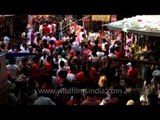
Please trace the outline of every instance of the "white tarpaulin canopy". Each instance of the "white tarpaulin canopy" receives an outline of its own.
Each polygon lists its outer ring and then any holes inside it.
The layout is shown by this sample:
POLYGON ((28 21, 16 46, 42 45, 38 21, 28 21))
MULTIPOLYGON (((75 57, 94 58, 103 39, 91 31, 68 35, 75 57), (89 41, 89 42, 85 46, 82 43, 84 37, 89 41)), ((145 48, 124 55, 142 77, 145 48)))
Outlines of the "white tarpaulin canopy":
POLYGON ((115 21, 117 22, 113 22, 106 24, 101 25, 103 26, 107 26, 108 29, 116 29, 126 32, 131 32, 135 33, 148 35, 153 36, 160 36, 160 15, 137 15, 137 16, 129 18, 124 18, 123 20, 115 21))

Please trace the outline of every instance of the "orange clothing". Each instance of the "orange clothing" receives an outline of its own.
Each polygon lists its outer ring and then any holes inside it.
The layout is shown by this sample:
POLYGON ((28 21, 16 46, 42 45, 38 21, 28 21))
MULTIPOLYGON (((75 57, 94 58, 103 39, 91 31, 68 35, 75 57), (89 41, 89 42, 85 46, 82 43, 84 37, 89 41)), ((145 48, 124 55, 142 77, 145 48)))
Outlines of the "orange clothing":
POLYGON ((56 47, 58 47, 62 45, 62 40, 57 40, 56 43, 56 47))
POLYGON ((50 44, 49 45, 49 49, 52 54, 55 48, 50 44))
POLYGON ((47 71, 52 70, 52 66, 49 62, 45 62, 44 67, 45 65, 45 70, 47 71))
POLYGON ((33 63, 32 68, 32 76, 35 80, 39 80, 40 76, 40 71, 39 70, 40 64, 38 63, 33 63))
POLYGON ((127 74, 129 79, 132 80, 133 83, 136 83, 138 78, 138 69, 135 68, 134 70, 132 67, 128 70, 128 74, 127 74))

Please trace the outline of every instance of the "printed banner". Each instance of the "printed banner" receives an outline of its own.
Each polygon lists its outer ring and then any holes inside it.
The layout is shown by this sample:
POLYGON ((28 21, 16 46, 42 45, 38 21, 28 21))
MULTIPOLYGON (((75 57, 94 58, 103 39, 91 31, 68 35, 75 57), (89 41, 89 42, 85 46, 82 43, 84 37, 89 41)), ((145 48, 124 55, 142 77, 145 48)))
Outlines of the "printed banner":
POLYGON ((110 15, 92 15, 92 21, 102 21, 109 22, 110 20, 110 15))

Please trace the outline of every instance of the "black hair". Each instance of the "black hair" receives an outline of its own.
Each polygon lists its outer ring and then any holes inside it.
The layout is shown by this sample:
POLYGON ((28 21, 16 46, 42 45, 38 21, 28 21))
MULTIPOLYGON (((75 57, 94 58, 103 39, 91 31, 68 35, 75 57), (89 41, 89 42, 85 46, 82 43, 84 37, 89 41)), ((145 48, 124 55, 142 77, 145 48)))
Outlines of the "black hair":
POLYGON ((115 53, 115 49, 113 48, 111 48, 110 51, 111 53, 115 53))
POLYGON ((65 66, 64 60, 63 62, 61 59, 60 64, 60 66, 63 67, 65 66))
POLYGON ((104 44, 106 41, 106 39, 104 38, 102 40, 104 44))
POLYGON ((43 44, 47 44, 47 39, 44 39, 43 42, 43 44))
POLYGON ((3 49, 5 48, 5 44, 3 42, 1 45, 2 50, 3 49))
POLYGON ((44 44, 44 47, 47 48, 48 48, 48 44, 44 44))
POLYGON ((82 37, 85 38, 86 36, 86 34, 82 34, 82 37))
POLYGON ((84 29, 82 27, 81 32, 84 32, 84 29))
POLYGON ((50 56, 49 56, 47 57, 47 61, 49 61, 53 58, 50 56))
POLYGON ((55 44, 55 43, 52 39, 50 42, 51 45, 55 44))
POLYGON ((88 49, 88 45, 86 44, 83 46, 87 49, 88 49))
POLYGON ((58 76, 62 78, 66 79, 67 75, 67 71, 61 70, 60 72, 59 70, 58 76))
POLYGON ((68 45, 68 49, 70 50, 72 48, 71 45, 68 45))
POLYGON ((96 40, 94 42, 97 46, 99 42, 100 41, 96 40))
POLYGON ((80 55, 80 51, 77 50, 76 53, 77 56, 80 55))
POLYGON ((39 58, 38 56, 35 56, 33 59, 34 62, 38 62, 39 58))
POLYGON ((92 55, 95 56, 97 56, 96 51, 92 51, 92 55))

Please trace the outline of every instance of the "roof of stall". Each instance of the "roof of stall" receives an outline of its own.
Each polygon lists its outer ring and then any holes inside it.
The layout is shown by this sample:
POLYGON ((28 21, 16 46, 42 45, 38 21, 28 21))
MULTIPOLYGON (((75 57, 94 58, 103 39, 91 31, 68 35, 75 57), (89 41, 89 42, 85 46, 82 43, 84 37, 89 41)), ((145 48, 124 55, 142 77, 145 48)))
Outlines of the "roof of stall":
POLYGON ((150 36, 160 36, 160 15, 139 15, 129 18, 124 18, 123 20, 115 21, 117 22, 113 22, 106 24, 101 25, 103 26, 107 26, 108 29, 116 30, 120 30, 126 32, 131 32, 139 34, 142 34, 150 36))

